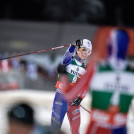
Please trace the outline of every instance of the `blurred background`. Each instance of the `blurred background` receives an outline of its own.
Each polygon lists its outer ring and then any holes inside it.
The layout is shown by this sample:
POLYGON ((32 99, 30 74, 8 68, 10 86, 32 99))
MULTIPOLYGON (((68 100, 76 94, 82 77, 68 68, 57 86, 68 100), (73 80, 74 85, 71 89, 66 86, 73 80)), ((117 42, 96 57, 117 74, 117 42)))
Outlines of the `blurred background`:
MULTIPOLYGON (((86 38, 92 41, 93 47, 93 55, 98 55, 98 60, 102 60, 106 55, 106 46, 107 36, 111 30, 118 27, 122 27, 128 31, 130 38, 130 43, 127 55, 128 62, 134 69, 134 28, 133 7, 134 1, 130 0, 125 1, 117 0, 70 0, 11 0, 1 0, 0 3, 0 59, 1 59, 19 54, 41 50, 69 44, 78 39, 86 38)), ((32 106, 35 111, 35 117, 36 123, 42 126, 49 125, 50 123, 51 112, 52 102, 54 97, 55 89, 55 85, 57 78, 57 67, 62 60, 63 55, 67 48, 61 48, 61 49, 23 56, 0 61, 0 130, 0 134, 6 134, 8 129, 8 122, 7 113, 12 106, 13 105, 19 102, 24 102, 32 105, 32 106)), ((85 127, 88 120, 85 122, 86 117, 90 115, 84 111, 84 115, 82 118, 81 133, 84 134, 86 128, 85 127)), ((84 106, 89 109, 90 107, 90 96, 87 96, 83 103, 84 106)), ((70 128, 66 119, 63 125, 63 131, 68 132, 70 128)))

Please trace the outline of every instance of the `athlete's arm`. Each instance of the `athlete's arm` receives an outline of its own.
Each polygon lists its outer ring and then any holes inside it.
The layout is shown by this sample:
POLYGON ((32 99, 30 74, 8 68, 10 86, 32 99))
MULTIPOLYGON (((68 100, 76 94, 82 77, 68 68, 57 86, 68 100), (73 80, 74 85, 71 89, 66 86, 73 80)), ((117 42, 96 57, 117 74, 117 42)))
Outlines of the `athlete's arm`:
POLYGON ((63 64, 67 65, 70 64, 71 60, 72 62, 72 57, 75 50, 75 45, 73 45, 71 44, 67 51, 65 53, 63 59, 63 64))

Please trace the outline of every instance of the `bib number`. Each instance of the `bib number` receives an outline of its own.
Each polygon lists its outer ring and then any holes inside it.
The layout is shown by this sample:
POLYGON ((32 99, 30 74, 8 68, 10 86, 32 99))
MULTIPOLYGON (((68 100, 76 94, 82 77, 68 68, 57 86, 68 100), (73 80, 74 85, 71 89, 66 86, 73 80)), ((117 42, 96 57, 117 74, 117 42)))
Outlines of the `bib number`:
POLYGON ((74 76, 72 82, 72 83, 76 83, 78 77, 76 76, 74 76))

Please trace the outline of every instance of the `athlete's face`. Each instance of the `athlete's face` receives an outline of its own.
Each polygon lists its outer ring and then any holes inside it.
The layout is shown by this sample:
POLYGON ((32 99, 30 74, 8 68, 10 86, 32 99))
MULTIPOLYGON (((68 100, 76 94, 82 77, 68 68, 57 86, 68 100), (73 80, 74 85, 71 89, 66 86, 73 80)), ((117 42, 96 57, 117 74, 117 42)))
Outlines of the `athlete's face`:
POLYGON ((84 60, 87 59, 87 58, 90 54, 91 51, 89 49, 82 47, 83 48, 79 48, 77 52, 78 55, 80 59, 84 60))

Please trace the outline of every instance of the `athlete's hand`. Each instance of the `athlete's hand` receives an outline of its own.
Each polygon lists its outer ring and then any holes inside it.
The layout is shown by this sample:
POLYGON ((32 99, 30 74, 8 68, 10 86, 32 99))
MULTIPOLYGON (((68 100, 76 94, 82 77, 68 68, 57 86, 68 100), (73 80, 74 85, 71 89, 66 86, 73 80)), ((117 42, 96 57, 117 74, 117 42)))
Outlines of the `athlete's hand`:
POLYGON ((63 64, 59 64, 57 70, 58 73, 64 74, 68 73, 66 71, 66 66, 63 64))
POLYGON ((79 106, 82 100, 82 98, 81 97, 77 97, 79 98, 74 98, 76 99, 72 100, 71 105, 73 106, 76 105, 74 106, 79 106))
POLYGON ((79 49, 81 45, 82 45, 80 39, 75 41, 71 44, 76 47, 76 45, 79 49))

